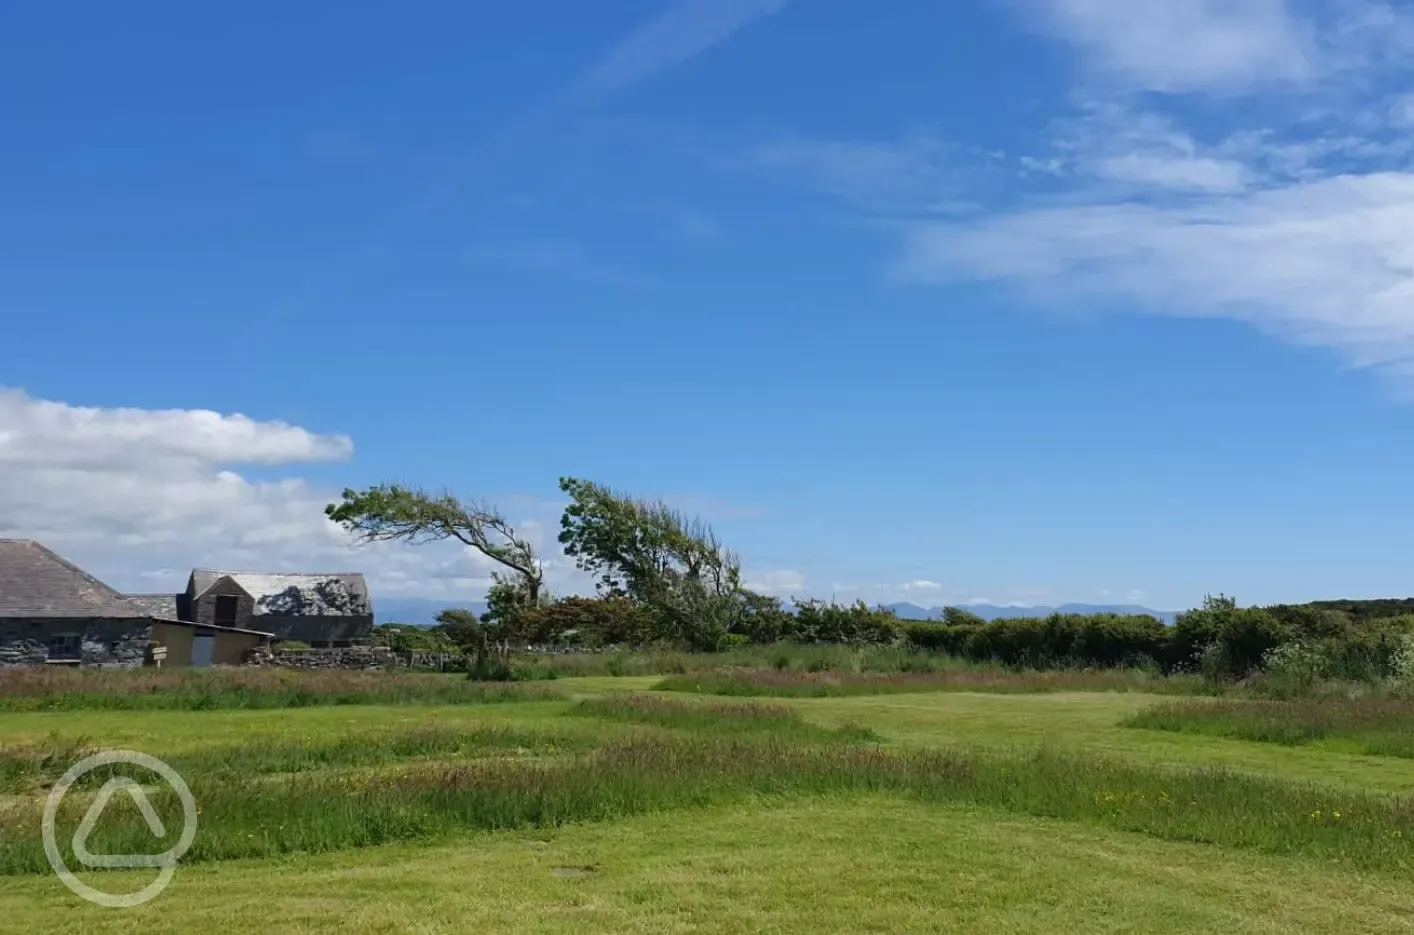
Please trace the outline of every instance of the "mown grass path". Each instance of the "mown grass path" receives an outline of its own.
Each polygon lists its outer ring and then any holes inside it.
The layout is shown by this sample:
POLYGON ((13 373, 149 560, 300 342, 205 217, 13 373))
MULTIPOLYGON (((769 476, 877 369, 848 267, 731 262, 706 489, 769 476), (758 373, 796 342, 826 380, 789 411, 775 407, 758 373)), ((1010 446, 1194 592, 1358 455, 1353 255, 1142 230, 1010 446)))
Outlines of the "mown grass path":
POLYGON ((83 903, 49 877, 7 879, 0 891, 0 933, 80 931, 94 935, 185 935, 190 932, 256 933, 498 933, 670 935, 708 932, 726 935, 909 932, 1052 935, 1057 932, 1123 932, 1133 935, 1241 935, 1299 931, 1306 935, 1414 932, 1414 888, 1395 878, 1364 878, 1322 866, 962 807, 926 806, 889 799, 824 800, 754 808, 696 811, 540 832, 474 836, 462 842, 432 846, 401 845, 282 861, 250 861, 184 869, 158 901, 132 910, 104 910, 83 903))
MULTIPOLYGON (((730 807, 686 808, 537 831, 462 833, 411 843, 255 860, 222 860, 182 867, 172 888, 154 903, 136 910, 108 911, 85 905, 47 874, 7 877, 0 886, 0 932, 158 933, 218 930, 228 935, 277 931, 361 933, 494 931, 499 932, 970 932, 1414 932, 1414 879, 1386 873, 1359 875, 1336 863, 1177 840, 969 805, 832 793, 815 798, 752 796, 730 807)), ((1151 764, 1218 765, 1287 782, 1414 795, 1414 760, 1123 726, 1131 715, 1171 697, 1108 693, 978 694, 947 692, 773 700, 820 728, 865 727, 888 748, 1052 746, 1151 764)), ((222 749, 423 730, 451 731, 493 728, 574 734, 575 746, 608 743, 634 726, 574 712, 579 701, 621 691, 649 691, 659 677, 558 679, 566 700, 460 705, 359 705, 262 710, 59 711, 0 714, 0 746, 83 738, 102 748, 124 747, 195 762, 222 749)), ((729 699, 652 691, 651 697, 720 703, 729 699)))

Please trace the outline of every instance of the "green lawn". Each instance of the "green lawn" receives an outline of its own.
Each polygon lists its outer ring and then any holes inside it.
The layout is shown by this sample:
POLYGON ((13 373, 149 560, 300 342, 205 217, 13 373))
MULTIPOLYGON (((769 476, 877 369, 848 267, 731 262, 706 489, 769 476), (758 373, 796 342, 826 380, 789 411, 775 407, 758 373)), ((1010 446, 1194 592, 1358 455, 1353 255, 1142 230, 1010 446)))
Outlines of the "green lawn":
POLYGON ((1414 759, 1368 756, 1328 749, 1293 747, 1121 726, 1124 719, 1148 706, 1172 701, 1168 697, 1131 694, 1092 693, 1013 695, 939 693, 935 694, 874 696, 833 699, 799 699, 786 702, 811 718, 828 725, 852 723, 868 727, 896 742, 924 745, 955 743, 995 745, 1033 745, 1045 743, 1143 760, 1198 765, 1220 765, 1248 772, 1277 775, 1282 778, 1408 794, 1414 792, 1414 759))
MULTIPOLYGON (((810 799, 770 796, 730 807, 690 808, 535 832, 461 833, 437 840, 263 860, 227 860, 180 868, 169 892, 138 910, 106 910, 86 905, 49 875, 0 877, 0 932, 62 931, 155 933, 217 930, 229 935, 272 931, 405 932, 1090 932, 1414 932, 1414 873, 1357 875, 1330 861, 1288 858, 968 806, 869 796, 829 795, 810 799)), ((1121 726, 1133 713, 1171 698, 1133 694, 1077 693, 1024 695, 922 693, 813 699, 769 699, 824 727, 867 727, 887 746, 906 748, 958 745, 1032 748, 1041 744, 1178 767, 1218 765, 1287 782, 1408 795, 1414 788, 1414 760, 1121 726)), ((570 734, 597 745, 636 729, 634 725, 572 713, 574 700, 445 706, 336 706, 278 710, 37 712, 0 714, 0 747, 84 737, 97 748, 125 747, 171 758, 251 744, 383 735, 404 728, 455 730, 498 726, 570 734)), ((557 680, 575 700, 611 691, 646 691, 658 677, 557 680)))
POLYGON ((83 903, 48 876, 7 880, 0 890, 0 932, 172 933, 293 931, 347 935, 402 932, 587 933, 890 933, 905 932, 1030 933, 1084 932, 1167 933, 1330 933, 1414 931, 1414 889, 1404 879, 1367 879, 1302 863, 961 808, 925 807, 881 798, 687 813, 565 828, 553 833, 487 835, 435 847, 392 846, 291 861, 236 863, 180 870, 172 887, 155 902, 133 910, 104 910, 83 903))

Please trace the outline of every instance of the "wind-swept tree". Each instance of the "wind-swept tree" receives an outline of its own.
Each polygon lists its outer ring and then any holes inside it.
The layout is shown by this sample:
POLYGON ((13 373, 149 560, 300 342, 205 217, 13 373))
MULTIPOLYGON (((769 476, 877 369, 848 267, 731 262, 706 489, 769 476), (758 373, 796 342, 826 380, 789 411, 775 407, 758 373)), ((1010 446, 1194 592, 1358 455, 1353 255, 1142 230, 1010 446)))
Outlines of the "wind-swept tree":
POLYGON ((711 594, 731 594, 739 589, 739 562, 735 554, 721 545, 710 526, 698 519, 690 518, 661 502, 638 499, 586 480, 562 477, 559 488, 572 498, 562 517, 559 541, 580 569, 596 575, 601 592, 651 602, 661 597, 664 590, 681 581, 700 582, 711 594))
POLYGON ((449 636, 464 647, 475 650, 478 670, 485 666, 490 640, 497 639, 502 656, 514 624, 514 616, 523 608, 538 606, 542 599, 543 571, 531 542, 521 537, 498 510, 486 503, 460 500, 449 492, 435 494, 416 488, 385 484, 362 490, 344 489, 341 502, 326 505, 325 514, 355 536, 360 543, 398 541, 416 545, 452 539, 470 547, 503 566, 506 572, 494 571, 488 613, 479 621, 468 611, 457 611, 452 618, 441 621, 449 636))
POLYGON ((664 619, 664 637, 682 639, 705 649, 720 645, 745 606, 737 556, 721 545, 711 527, 660 502, 630 497, 588 480, 561 478, 560 487, 572 499, 561 520, 560 543, 579 568, 596 576, 600 592, 608 596, 627 596, 653 608, 664 619))
POLYGON ((512 575, 511 583, 519 586, 531 605, 538 603, 543 585, 543 571, 531 543, 520 536, 500 512, 488 504, 460 500, 450 493, 433 494, 420 489, 386 484, 362 490, 344 489, 341 503, 328 504, 324 509, 327 516, 353 534, 359 543, 397 541, 416 545, 437 541, 454 540, 470 547, 503 566, 512 575))

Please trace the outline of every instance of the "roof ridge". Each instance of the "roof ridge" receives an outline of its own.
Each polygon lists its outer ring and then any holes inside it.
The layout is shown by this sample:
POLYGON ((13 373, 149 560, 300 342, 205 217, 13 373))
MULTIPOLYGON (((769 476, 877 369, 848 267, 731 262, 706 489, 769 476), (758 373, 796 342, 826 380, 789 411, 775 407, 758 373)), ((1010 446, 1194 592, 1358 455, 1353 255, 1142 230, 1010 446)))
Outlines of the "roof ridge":
POLYGON ((28 540, 10 540, 13 541, 26 542, 66 568, 74 572, 93 584, 109 592, 111 596, 120 600, 124 595, 116 589, 99 579, 82 568, 52 550, 37 540, 30 539, 28 540))

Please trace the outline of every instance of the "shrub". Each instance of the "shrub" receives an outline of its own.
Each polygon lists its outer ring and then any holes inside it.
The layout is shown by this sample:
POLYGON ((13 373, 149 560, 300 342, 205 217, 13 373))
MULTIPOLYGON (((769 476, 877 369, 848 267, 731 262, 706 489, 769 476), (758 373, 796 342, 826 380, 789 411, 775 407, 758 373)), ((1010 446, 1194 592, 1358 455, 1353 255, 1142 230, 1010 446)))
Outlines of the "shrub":
POLYGON ((811 644, 890 645, 897 641, 901 632, 900 621, 892 611, 870 607, 861 600, 852 605, 842 605, 814 600, 799 603, 785 636, 792 641, 811 644))
POLYGON ((469 664, 467 671, 467 678, 472 681, 487 682, 507 682, 515 679, 515 674, 508 660, 498 655, 477 658, 469 664))
POLYGON ((571 643, 592 647, 625 645, 634 646, 646 645, 657 636, 658 621, 654 612, 642 603, 620 596, 606 596, 597 598, 568 597, 554 603, 528 610, 520 615, 519 624, 522 638, 532 645, 551 645, 571 643))
POLYGON ((905 623, 901 629, 906 644, 917 649, 946 653, 977 662, 995 662, 1015 667, 1091 666, 1095 667, 1142 666, 1165 668, 1169 654, 1170 633, 1160 620, 1147 616, 1104 614, 1091 615, 1055 614, 1045 618, 1006 618, 987 623, 905 623))
POLYGON ((1414 693, 1414 635, 1405 634, 1401 639, 1399 648, 1393 653, 1391 668, 1392 680, 1399 689, 1414 693))
POLYGON ((1308 693, 1327 673, 1328 661, 1319 650, 1298 642, 1289 642, 1270 649, 1262 659, 1263 677, 1259 687, 1261 693, 1274 697, 1292 697, 1308 693))

